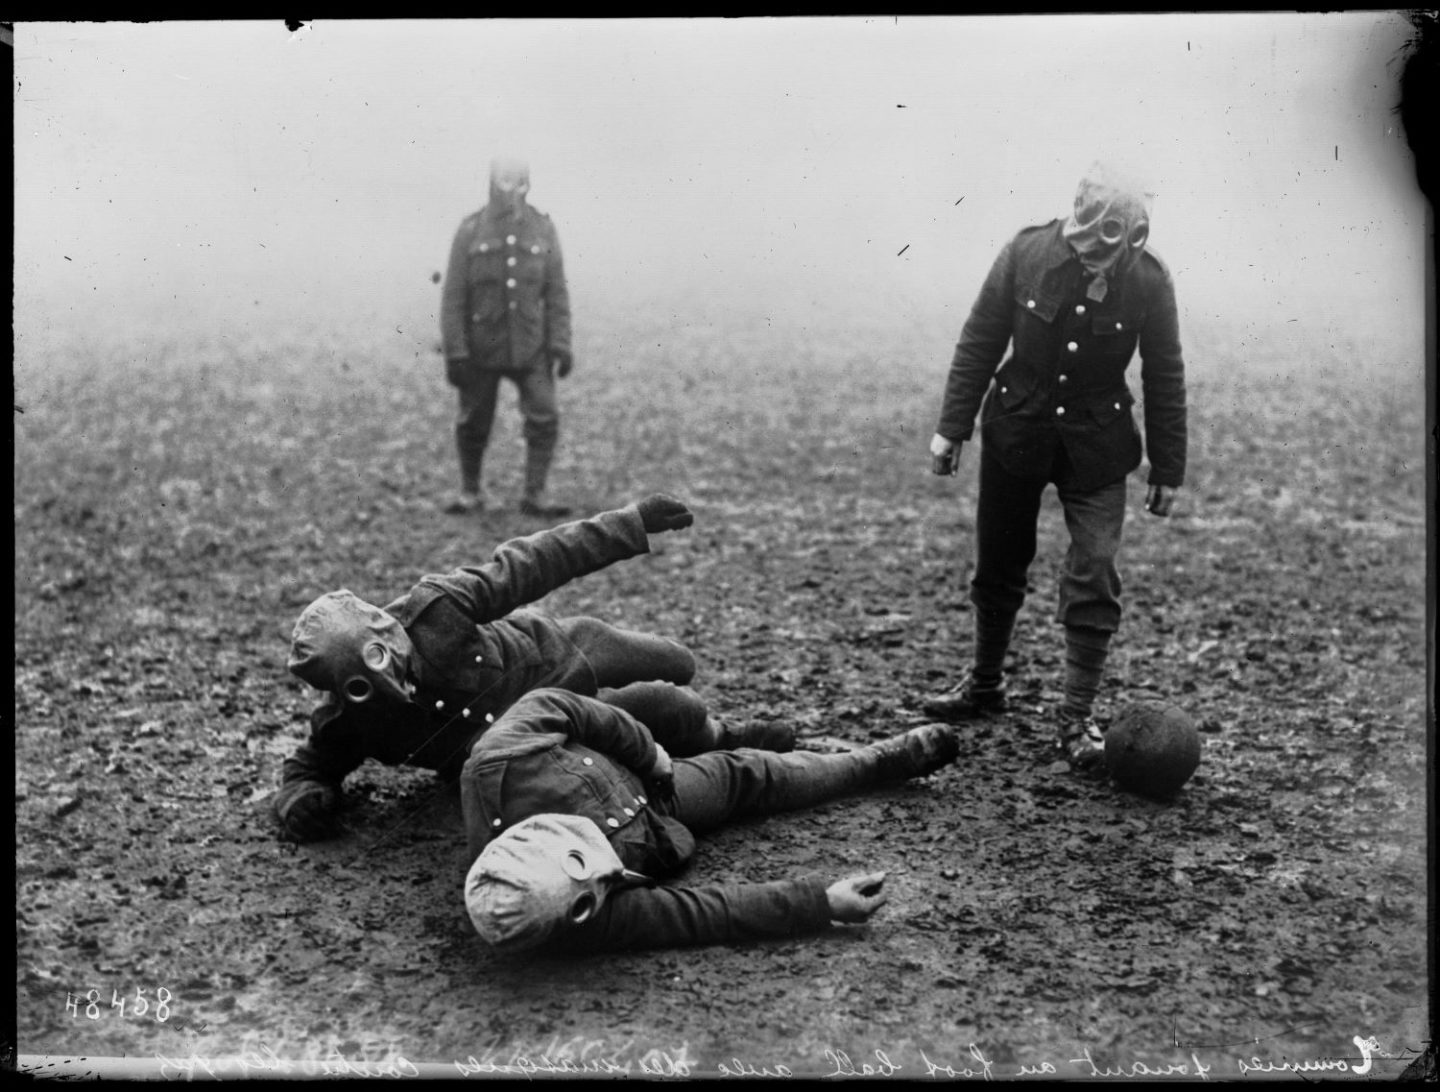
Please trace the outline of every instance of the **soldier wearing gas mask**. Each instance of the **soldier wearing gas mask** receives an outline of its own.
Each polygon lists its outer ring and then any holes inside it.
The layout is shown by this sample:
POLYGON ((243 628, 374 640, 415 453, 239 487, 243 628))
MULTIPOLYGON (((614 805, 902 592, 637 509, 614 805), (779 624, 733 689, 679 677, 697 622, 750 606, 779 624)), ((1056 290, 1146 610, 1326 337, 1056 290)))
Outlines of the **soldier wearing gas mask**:
POLYGON ((962 331, 949 371, 938 425, 929 447, 935 474, 955 474, 962 443, 970 440, 978 411, 983 441, 980 459, 975 568, 969 591, 974 610, 974 653, 968 677, 953 690, 924 704, 930 716, 958 721, 1000 713, 1007 707, 1002 668, 1036 548, 1036 526, 1043 490, 1054 484, 1071 538, 1060 583, 1057 619, 1065 629, 1066 664, 1063 703, 1056 713, 1058 745, 1074 770, 1093 773, 1103 769, 1103 732, 1092 715, 1112 637, 1119 627, 1121 582, 1116 561, 1126 509, 1126 479, 1148 453, 1150 467, 1144 508, 1154 516, 1167 517, 1185 474, 1187 446, 1186 393, 1174 289, 1168 268, 1148 246, 1152 195, 1142 183, 1107 164, 1095 163, 1080 181, 1070 217, 1023 229, 1000 251, 962 331), (1144 407, 1144 444, 1135 423, 1125 372, 1138 346, 1144 407))
POLYGON ((805 808, 881 785, 935 773, 955 760, 959 743, 951 726, 934 723, 846 753, 774 753, 763 738, 737 748, 696 750, 694 733, 685 730, 670 707, 629 708, 564 691, 541 689, 522 697, 474 744, 461 776, 461 802, 472 865, 465 884, 466 907, 479 934, 499 952, 521 952, 540 947, 581 952, 785 937, 820 931, 834 921, 863 922, 884 902, 883 873, 860 874, 828 883, 815 875, 770 882, 678 886, 668 883, 694 857, 695 837, 732 821, 805 808))
POLYGON ((591 617, 556 618, 524 607, 573 579, 650 550, 648 536, 690 526, 694 517, 682 502, 657 493, 633 505, 502 543, 486 564, 423 577, 410 591, 381 608, 343 590, 320 596, 303 611, 295 627, 288 665, 290 672, 327 696, 312 713, 310 739, 283 763, 282 782, 272 807, 284 834, 301 841, 333 835, 344 778, 368 758, 435 770, 444 778, 457 778, 473 740, 517 699, 537 687, 559 687, 591 695, 609 688, 643 702, 673 703, 673 691, 693 678, 696 662, 687 648, 669 638, 622 629, 591 617))
POLYGON ((555 378, 568 376, 573 366, 570 305, 558 235, 549 217, 528 204, 529 168, 524 162, 497 158, 491 165, 489 203, 462 222, 453 241, 441 300, 441 332, 447 379, 459 392, 459 410, 455 428, 460 471, 460 490, 445 508, 456 515, 484 510, 481 469, 493 424, 501 378, 513 382, 518 389, 526 451, 522 513, 547 518, 568 515, 569 508, 546 501, 546 484, 560 429, 555 378))

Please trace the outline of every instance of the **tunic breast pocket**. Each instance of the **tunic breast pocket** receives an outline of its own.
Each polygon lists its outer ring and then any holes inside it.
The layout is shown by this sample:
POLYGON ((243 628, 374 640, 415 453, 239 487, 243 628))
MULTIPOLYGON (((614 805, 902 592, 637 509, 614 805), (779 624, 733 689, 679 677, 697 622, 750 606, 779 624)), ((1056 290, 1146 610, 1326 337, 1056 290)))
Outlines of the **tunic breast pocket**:
POLYGON ((1026 285, 1017 283, 1015 288, 1014 305, 1018 316, 1028 316, 1047 324, 1052 323, 1058 313, 1060 304, 1058 298, 1046 293, 1037 285, 1026 285))
POLYGON ((1134 353, 1145 316, 1131 313, 1111 313, 1094 316, 1091 327, 1093 349, 1106 363, 1127 362, 1134 353))
POLYGON ((471 281, 497 281, 503 278, 505 266, 504 244, 499 240, 480 240, 471 244, 468 257, 468 272, 471 281))
POLYGON ((544 279, 546 263, 549 255, 549 248, 542 240, 530 240, 517 247, 516 261, 517 275, 520 280, 529 283, 536 283, 544 279))

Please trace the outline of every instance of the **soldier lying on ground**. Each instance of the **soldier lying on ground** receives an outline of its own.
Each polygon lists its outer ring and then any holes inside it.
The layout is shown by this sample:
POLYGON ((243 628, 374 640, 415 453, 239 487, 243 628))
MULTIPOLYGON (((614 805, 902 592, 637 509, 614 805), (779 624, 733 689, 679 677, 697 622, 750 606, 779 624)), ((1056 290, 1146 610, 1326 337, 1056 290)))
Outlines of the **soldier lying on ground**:
POLYGON ((575 952, 783 937, 823 930, 833 921, 864 922, 884 901, 882 872, 849 877, 829 884, 815 876, 774 882, 677 887, 655 883, 680 871, 694 855, 694 834, 713 830, 730 820, 804 808, 882 784, 932 773, 953 761, 959 750, 954 728, 929 724, 886 741, 836 755, 805 752, 778 754, 753 748, 710 752, 673 760, 664 740, 675 737, 670 726, 657 720, 647 725, 626 711, 581 695, 543 688, 524 696, 475 743, 461 776, 461 802, 472 865, 465 886, 466 907, 479 934, 498 951, 522 951, 541 946, 575 952))
POLYGON ((694 517, 682 502, 657 493, 633 505, 502 543, 487 563, 425 578, 382 610, 345 590, 324 594, 305 609, 295 627, 288 667, 293 674, 328 695, 311 714, 311 736, 285 763, 273 810, 285 834, 302 841, 333 835, 343 779, 366 759, 433 769, 450 780, 457 776, 475 736, 523 694, 538 687, 557 687, 586 694, 648 680, 685 684, 694 676, 695 659, 683 645, 668 638, 621 629, 591 617, 554 618, 538 611, 518 609, 576 578, 649 551, 648 535, 689 527, 694 517))

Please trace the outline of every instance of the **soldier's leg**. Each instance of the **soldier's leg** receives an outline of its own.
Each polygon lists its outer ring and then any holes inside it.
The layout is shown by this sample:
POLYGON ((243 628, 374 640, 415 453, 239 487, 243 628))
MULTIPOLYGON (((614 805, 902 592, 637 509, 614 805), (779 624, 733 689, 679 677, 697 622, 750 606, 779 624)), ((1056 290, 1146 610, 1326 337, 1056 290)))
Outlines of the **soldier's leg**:
POLYGON ((676 758, 699 754, 715 749, 719 737, 718 724, 712 724, 705 702, 691 689, 665 682, 634 682, 619 688, 600 690, 596 696, 600 700, 624 710, 647 727, 657 742, 676 758))
POLYGON ((683 645, 666 637, 623 629, 590 617, 581 616, 557 620, 559 626, 590 663, 598 688, 616 688, 643 681, 661 681, 685 685, 694 677, 696 666, 693 654, 683 645))
POLYGON ((969 593, 975 613, 975 645, 972 677, 978 689, 998 688, 1015 621, 1026 592, 1028 571, 1037 551, 1037 522, 1043 493, 1048 483, 1043 479, 1018 478, 1006 472, 995 458, 982 455, 976 523, 976 566, 969 593))
POLYGON ((1064 712, 1080 719, 1089 715, 1100 688, 1111 636, 1118 628, 1121 615, 1121 580, 1116 563, 1125 516, 1126 483, 1124 479, 1098 490, 1082 492, 1061 488, 1060 496, 1071 541, 1061 579, 1057 619, 1065 628, 1067 649, 1064 712))
POLYGON ((793 727, 779 722, 741 722, 713 713, 693 690, 665 682, 636 682, 618 689, 602 689, 596 697, 628 712, 647 727, 658 742, 674 757, 684 757, 714 750, 748 747, 780 752, 794 750, 795 734, 793 727))
POLYGON ((465 373, 457 384, 459 405, 455 426, 455 433, 460 472, 460 490, 463 495, 479 498, 481 494, 481 470, 493 423, 496 408, 500 375, 496 372, 478 371, 471 370, 465 373))
POLYGON ((946 720, 966 720, 1002 710, 1005 706, 1002 671, 1017 616, 1025 596, 1028 570, 1037 550, 1036 525, 1043 493, 1048 483, 1043 479, 1022 479, 1009 474, 982 448, 975 532, 975 569, 968 594, 973 606, 973 656, 969 675, 959 686, 924 703, 926 714, 946 720))
POLYGON ((538 366, 516 378, 523 421, 523 434, 526 444, 526 460, 523 508, 537 515, 558 516, 568 514, 568 507, 548 504, 544 498, 548 476, 558 441, 559 419, 556 382, 551 368, 547 364, 538 366))
POLYGON ((798 751, 782 754, 752 749, 713 752, 675 761, 674 796, 664 807, 697 834, 712 829, 732 819, 755 817, 809 807, 889 782, 926 775, 955 760, 959 743, 951 726, 929 724, 898 737, 837 755, 798 751))

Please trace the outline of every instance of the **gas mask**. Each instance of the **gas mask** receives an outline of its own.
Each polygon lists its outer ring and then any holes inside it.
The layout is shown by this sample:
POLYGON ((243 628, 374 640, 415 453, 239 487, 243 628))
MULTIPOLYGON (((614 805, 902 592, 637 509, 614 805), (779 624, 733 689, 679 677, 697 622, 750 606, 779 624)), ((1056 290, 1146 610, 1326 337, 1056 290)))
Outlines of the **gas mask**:
POLYGON ((288 670, 312 686, 338 694, 346 703, 362 704, 379 697, 408 702, 407 672, 413 645, 397 618, 360 599, 346 589, 321 596, 306 608, 295 625, 288 670))
POLYGON ((538 947, 558 931, 588 922, 599 912, 610 890, 619 883, 648 883, 647 878, 626 870, 607 838, 591 820, 575 815, 540 814, 520 822, 489 843, 468 871, 464 897, 470 918, 480 936, 494 948, 515 952, 538 947))
POLYGON ((490 179, 490 203, 507 218, 517 218, 525 203, 530 184, 528 164, 519 160, 498 158, 492 161, 490 179))
POLYGON ((1106 297, 1109 278, 1119 274, 1139 257, 1147 242, 1149 233, 1149 214, 1154 195, 1144 185, 1098 161, 1089 168, 1077 188, 1073 210, 1062 230, 1063 236, 1077 255, 1085 269, 1095 277, 1086 292, 1089 298, 1098 302, 1106 297))

